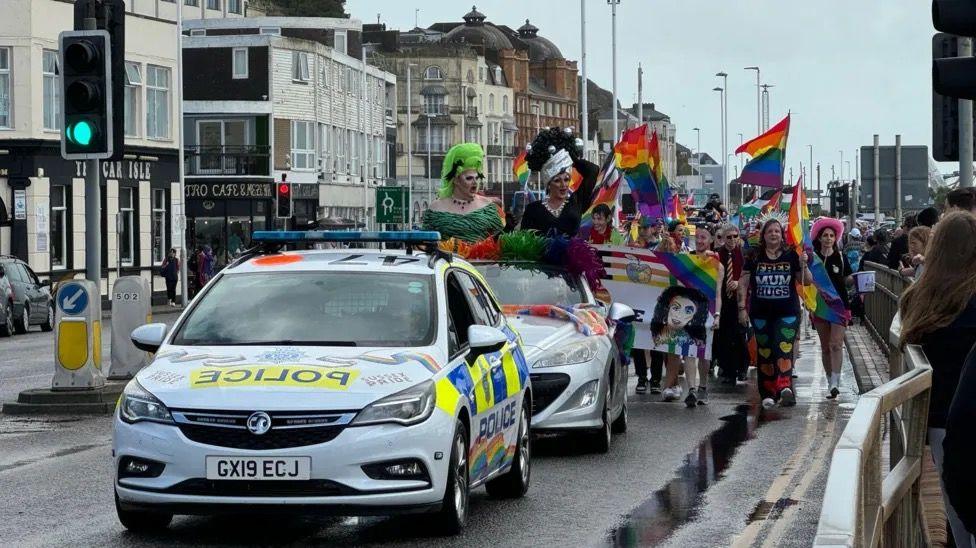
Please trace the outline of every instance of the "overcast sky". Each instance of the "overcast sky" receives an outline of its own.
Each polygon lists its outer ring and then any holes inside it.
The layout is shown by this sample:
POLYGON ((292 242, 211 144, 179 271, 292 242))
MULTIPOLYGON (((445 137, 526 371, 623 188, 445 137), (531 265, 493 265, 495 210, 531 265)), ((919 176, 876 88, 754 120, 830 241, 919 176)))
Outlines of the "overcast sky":
MULTIPOLYGON (((871 143, 876 132, 884 144, 894 144, 894 135, 900 133, 904 145, 931 145, 931 41, 933 34, 929 1, 922 0, 621 0, 617 9, 618 97, 624 106, 636 102, 638 61, 644 65, 644 101, 653 103, 677 125, 679 143, 696 148, 695 126, 701 128, 701 149, 717 158, 721 157, 719 93, 711 90, 722 82, 714 74, 723 70, 729 74, 729 153, 738 145, 740 132, 748 139, 757 134, 756 73, 742 68, 759 64, 763 82, 771 85, 770 125, 793 111, 787 158, 797 177, 799 162, 809 163, 809 145, 813 145, 813 162, 821 164, 823 185, 830 177, 832 164, 840 170, 840 149, 854 170, 854 150, 871 143)), ((476 7, 492 22, 518 28, 527 18, 570 59, 581 59, 579 0, 479 0, 476 7)), ((460 21, 472 3, 435 0, 347 0, 347 12, 368 24, 379 18, 391 28, 406 30, 414 26, 416 7, 422 28, 441 21, 460 21)), ((606 0, 586 0, 587 76, 605 89, 611 89, 611 10, 606 0)), ((942 171, 955 170, 953 164, 940 164, 942 171)))

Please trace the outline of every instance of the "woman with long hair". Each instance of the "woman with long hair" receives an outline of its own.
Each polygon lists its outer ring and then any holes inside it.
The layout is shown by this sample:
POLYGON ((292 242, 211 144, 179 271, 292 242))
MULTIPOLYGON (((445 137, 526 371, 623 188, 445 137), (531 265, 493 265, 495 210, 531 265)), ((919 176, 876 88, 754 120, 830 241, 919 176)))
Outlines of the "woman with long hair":
MULTIPOLYGON (((816 221, 812 227, 811 234, 815 243, 815 252, 824 264, 832 284, 843 302, 845 309, 850 310, 850 300, 848 294, 848 286, 853 284, 852 270, 845 254, 841 252, 838 242, 842 240, 845 226, 837 219, 824 217, 816 221)), ((823 367, 829 382, 829 399, 834 399, 839 395, 840 375, 843 359, 846 324, 833 323, 811 315, 811 321, 817 332, 821 346, 823 367)))
MULTIPOLYGON (((972 436, 972 424, 968 423, 961 431, 946 432, 948 411, 957 387, 966 356, 976 343, 976 229, 976 216, 968 212, 958 211, 949 214, 937 223, 928 245, 925 268, 918 279, 901 296, 899 307, 901 318, 901 345, 920 344, 932 368, 932 387, 929 401, 928 424, 928 437, 934 459, 941 476, 945 457, 954 443, 959 443, 959 438, 972 436)), ((972 546, 959 542, 970 538, 949 500, 945 500, 947 511, 957 546, 972 546)), ((972 463, 968 463, 970 475, 972 463)))
POLYGON ((462 143, 452 147, 445 156, 441 176, 441 187, 438 191, 438 199, 433 202, 423 216, 422 225, 425 230, 437 230, 443 239, 455 238, 470 243, 479 241, 502 231, 504 225, 497 206, 492 200, 477 194, 480 180, 484 178, 483 171, 484 153, 482 147, 476 143, 462 143))
POLYGON ((724 243, 718 250, 719 258, 724 270, 720 291, 722 295, 722 304, 719 325, 717 351, 719 366, 725 384, 735 384, 737 380, 745 381, 748 368, 747 352, 745 344, 745 333, 742 326, 738 324, 737 303, 738 282, 742 275, 744 263, 739 230, 735 225, 727 224, 719 228, 719 232, 723 235, 724 243))
POLYGON ((758 388, 764 409, 772 407, 778 402, 783 406, 793 406, 797 402, 792 383, 793 363, 793 347, 800 328, 801 318, 796 281, 808 286, 812 279, 807 266, 807 256, 805 251, 800 258, 785 242, 782 223, 775 217, 764 222, 760 231, 757 253, 745 263, 739 283, 738 316, 741 325, 754 327, 758 346, 757 369, 758 388))
POLYGON ((909 231, 908 238, 908 253, 901 258, 901 267, 900 272, 904 277, 918 278, 924 268, 925 252, 931 233, 932 229, 927 226, 918 226, 909 231))
POLYGON ((527 205, 521 221, 521 229, 537 231, 544 236, 554 234, 572 237, 577 235, 583 215, 591 206, 593 190, 600 167, 581 158, 582 141, 574 136, 570 129, 551 128, 541 132, 527 148, 526 160, 530 169, 541 174, 547 193, 546 197, 527 205), (570 190, 574 170, 582 178, 575 192, 570 190))

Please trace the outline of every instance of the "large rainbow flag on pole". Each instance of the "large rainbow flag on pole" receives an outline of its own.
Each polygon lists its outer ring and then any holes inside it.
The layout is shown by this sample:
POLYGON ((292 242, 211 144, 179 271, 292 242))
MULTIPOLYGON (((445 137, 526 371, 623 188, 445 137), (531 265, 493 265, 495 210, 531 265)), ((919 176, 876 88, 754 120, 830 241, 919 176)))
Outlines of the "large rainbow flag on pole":
MULTIPOLYGON (((591 207, 583 214, 578 235, 584 239, 588 239, 592 228, 592 212, 598 204, 606 204, 612 212, 616 212, 616 205, 619 200, 619 195, 623 188, 620 182, 623 177, 617 168, 615 155, 609 154, 606 159, 600 171, 594 191, 594 196, 591 207)), ((612 214, 611 219, 616 218, 612 214)))
POLYGON ((809 269, 813 279, 813 284, 808 286, 798 285, 797 289, 805 307, 817 317, 831 323, 844 324, 850 322, 850 314, 829 277, 826 266, 822 260, 814 251, 809 230, 809 213, 802 185, 802 175, 797 183, 792 198, 788 218, 786 237, 787 242, 800 256, 805 250, 811 259, 809 269))
POLYGON ((665 218, 664 197, 661 193, 654 173, 655 163, 660 170, 660 161, 653 161, 651 154, 651 146, 646 137, 647 124, 635 128, 626 130, 614 148, 617 166, 622 172, 630 187, 634 201, 641 216, 653 218, 665 218))
POLYGON ((652 163, 652 172, 662 204, 670 204, 671 200, 671 192, 669 183, 663 170, 663 164, 661 160, 660 148, 658 136, 655 130, 652 135, 649 145, 649 156, 652 163))
POLYGON ((530 170, 527 164, 526 158, 527 154, 527 150, 522 150, 522 152, 517 156, 513 162, 513 173, 521 186, 525 190, 530 174, 530 170))
POLYGON ((787 117, 771 128, 765 133, 743 144, 735 150, 736 154, 747 152, 752 158, 743 169, 739 178, 741 184, 778 188, 783 186, 782 180, 784 169, 786 149, 790 123, 790 116, 788 113, 787 117))

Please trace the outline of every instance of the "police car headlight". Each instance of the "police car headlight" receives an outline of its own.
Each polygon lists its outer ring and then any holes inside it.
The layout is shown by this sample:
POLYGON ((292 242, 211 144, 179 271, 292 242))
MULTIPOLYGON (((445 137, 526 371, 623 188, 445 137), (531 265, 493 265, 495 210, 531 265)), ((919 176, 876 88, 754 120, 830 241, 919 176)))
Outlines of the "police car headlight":
POLYGON ((598 347, 594 337, 590 337, 582 341, 548 352, 533 364, 533 368, 539 368, 561 366, 588 362, 592 360, 596 355, 598 347))
POLYGON ((435 403, 435 389, 433 380, 427 380, 413 387, 381 399, 363 409, 351 423, 355 425, 360 425, 390 422, 406 425, 412 425, 426 420, 432 413, 435 403))
POLYGON ((133 379, 124 389, 120 406, 120 416, 126 423, 134 423, 140 421, 148 421, 172 424, 173 420, 167 407, 157 398, 133 379))

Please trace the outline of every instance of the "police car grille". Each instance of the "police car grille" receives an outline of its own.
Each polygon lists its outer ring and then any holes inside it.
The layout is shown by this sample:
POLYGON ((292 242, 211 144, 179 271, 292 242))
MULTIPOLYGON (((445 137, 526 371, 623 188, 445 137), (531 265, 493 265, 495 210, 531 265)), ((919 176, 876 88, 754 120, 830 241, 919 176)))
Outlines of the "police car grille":
POLYGON ((209 480, 201 478, 195 478, 184 481, 165 489, 165 493, 206 496, 330 496, 355 495, 359 493, 354 489, 336 482, 325 480, 306 480, 302 481, 282 480, 209 480))
POLYGON ((269 431, 261 435, 254 434, 246 429, 247 417, 252 413, 248 411, 229 411, 217 413, 211 413, 203 411, 174 410, 173 415, 183 435, 194 442, 220 447, 254 450, 270 450, 306 446, 324 443, 330 441, 339 435, 354 415, 353 412, 312 413, 308 412, 279 412, 269 413, 273 424, 269 431))
POLYGON ((561 373, 548 373, 544 374, 530 374, 533 398, 532 402, 533 406, 532 413, 535 415, 543 411, 558 398, 570 383, 570 379, 569 375, 561 373))

